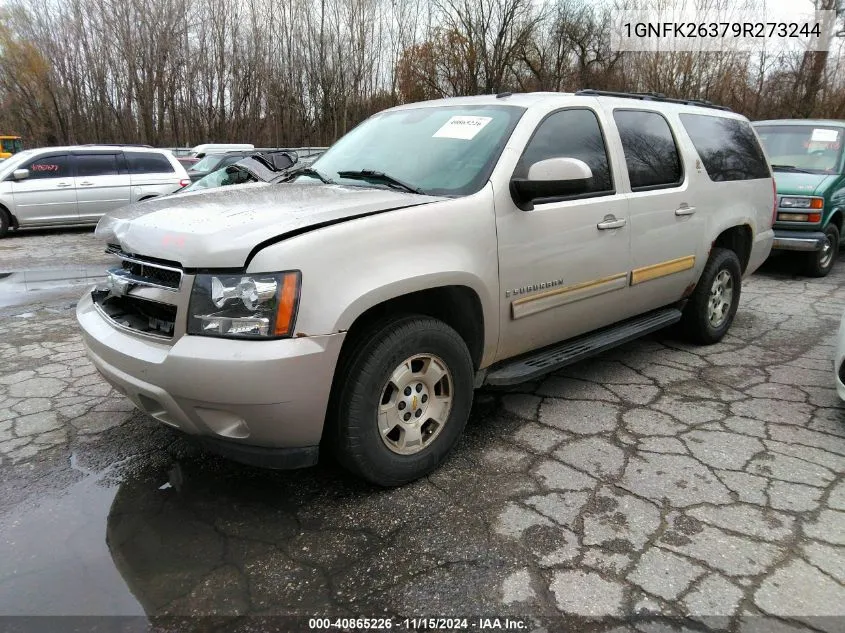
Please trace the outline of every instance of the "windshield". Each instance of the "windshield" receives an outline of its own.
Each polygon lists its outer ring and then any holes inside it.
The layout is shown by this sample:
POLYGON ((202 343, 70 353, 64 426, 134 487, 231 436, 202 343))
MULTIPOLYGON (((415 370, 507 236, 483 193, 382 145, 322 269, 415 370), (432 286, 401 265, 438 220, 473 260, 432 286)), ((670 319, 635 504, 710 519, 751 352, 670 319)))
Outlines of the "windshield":
POLYGON ((207 175, 185 188, 183 191, 192 191, 250 182, 256 182, 257 178, 252 175, 249 171, 237 165, 231 165, 221 169, 217 170, 207 175))
MULTIPOLYGON (((351 186, 391 186, 387 181, 375 177, 363 178, 341 178, 339 172, 371 171, 386 174, 428 194, 437 195, 467 195, 478 191, 487 181, 494 165, 524 110, 514 106, 486 105, 478 106, 427 107, 379 113, 368 119, 343 137, 313 164, 313 168, 332 181, 351 186)), ((297 180, 317 180, 316 176, 302 175, 297 180)))
POLYGON ((190 167, 192 171, 209 171, 215 168, 215 167, 222 159, 224 155, 216 154, 209 154, 190 167))
POLYGON ((776 171, 780 168, 794 168, 817 174, 831 174, 839 172, 842 153, 843 128, 821 127, 810 125, 775 125, 771 126, 754 126, 776 171))
POLYGON ((22 144, 20 139, 0 139, 0 144, 2 148, 2 152, 7 153, 16 153, 22 149, 22 144))

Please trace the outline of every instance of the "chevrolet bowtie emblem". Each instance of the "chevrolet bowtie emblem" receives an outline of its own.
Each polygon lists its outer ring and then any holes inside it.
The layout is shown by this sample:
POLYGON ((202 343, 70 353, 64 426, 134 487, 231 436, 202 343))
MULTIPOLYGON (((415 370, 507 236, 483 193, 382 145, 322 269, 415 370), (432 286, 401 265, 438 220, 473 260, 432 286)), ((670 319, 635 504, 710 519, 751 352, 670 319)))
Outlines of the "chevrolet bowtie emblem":
POLYGON ((415 394, 412 399, 412 409, 415 410, 416 410, 417 406, 417 397, 415 394))
POLYGON ((124 296, 128 291, 131 285, 130 281, 112 271, 107 271, 107 286, 109 291, 109 295, 117 297, 124 296))

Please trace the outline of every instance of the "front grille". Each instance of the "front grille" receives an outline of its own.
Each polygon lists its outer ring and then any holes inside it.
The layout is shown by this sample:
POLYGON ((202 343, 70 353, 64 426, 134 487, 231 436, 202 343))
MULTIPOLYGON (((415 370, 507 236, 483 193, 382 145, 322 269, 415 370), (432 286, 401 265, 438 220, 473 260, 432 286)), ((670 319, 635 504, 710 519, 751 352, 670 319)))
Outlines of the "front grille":
POLYGON ((117 245, 109 245, 105 252, 118 256, 122 261, 121 270, 111 271, 120 273, 120 277, 134 285, 149 286, 179 291, 183 273, 179 263, 125 253, 117 245))
POLYGON ((175 306, 127 295, 123 296, 114 296, 107 290, 94 290, 91 297, 103 313, 118 325, 142 333, 171 338, 174 333, 177 311, 175 306))
POLYGON ((116 245, 110 244, 106 251, 122 259, 121 266, 107 270, 107 281, 92 292, 92 298, 101 313, 117 326, 148 335, 170 339, 174 337, 178 308, 174 304, 182 285, 183 273, 179 263, 124 252, 116 245))
POLYGON ((130 273, 135 277, 141 280, 149 280, 159 285, 174 289, 178 289, 181 281, 181 272, 133 260, 124 260, 122 263, 122 268, 130 273))

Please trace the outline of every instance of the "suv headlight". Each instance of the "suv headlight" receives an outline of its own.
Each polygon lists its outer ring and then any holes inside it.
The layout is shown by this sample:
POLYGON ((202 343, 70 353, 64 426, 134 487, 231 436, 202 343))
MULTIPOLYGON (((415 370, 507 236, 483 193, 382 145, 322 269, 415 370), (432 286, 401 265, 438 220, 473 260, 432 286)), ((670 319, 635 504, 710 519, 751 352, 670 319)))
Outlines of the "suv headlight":
POLYGON ((297 270, 279 273, 237 274, 200 274, 195 277, 189 307, 188 334, 230 338, 267 339, 287 337, 292 334, 298 304, 301 276, 297 270))
POLYGON ((822 209, 824 205, 824 201, 823 198, 811 197, 793 197, 785 196, 780 199, 780 208, 803 209, 822 209))

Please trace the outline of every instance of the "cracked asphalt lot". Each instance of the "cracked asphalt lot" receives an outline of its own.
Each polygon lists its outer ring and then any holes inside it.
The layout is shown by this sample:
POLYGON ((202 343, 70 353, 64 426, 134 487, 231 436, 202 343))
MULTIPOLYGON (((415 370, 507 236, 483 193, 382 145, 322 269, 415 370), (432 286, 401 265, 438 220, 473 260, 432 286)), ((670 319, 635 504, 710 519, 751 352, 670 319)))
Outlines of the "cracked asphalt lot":
MULTIPOLYGON (((694 348, 665 331, 533 383, 498 391, 478 391, 467 433, 447 463, 427 479, 396 490, 378 490, 350 478, 330 462, 302 472, 265 472, 212 457, 138 412, 101 380, 85 357, 73 315, 75 295, 6 309, 0 318, 0 614, 252 615, 530 616, 534 626, 557 630, 571 618, 594 617, 595 630, 611 616, 678 616, 687 628, 780 633, 845 630, 845 412, 833 388, 832 361, 839 318, 845 308, 845 264, 822 280, 792 276, 787 263, 774 261, 746 282, 733 329, 721 344, 694 348)), ((39 263, 25 246, 48 249, 53 263, 70 253, 101 263, 100 247, 87 232, 15 236, 14 248, 0 249, 0 265, 5 271, 39 263)), ((612 621, 621 630, 671 630, 666 620, 612 621)))

